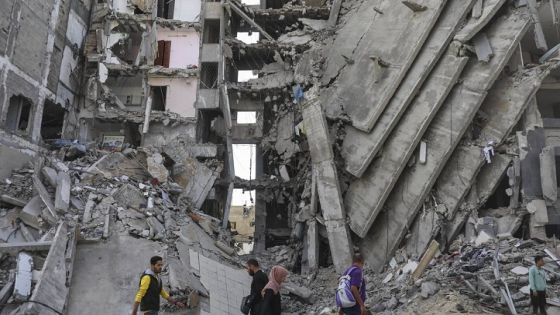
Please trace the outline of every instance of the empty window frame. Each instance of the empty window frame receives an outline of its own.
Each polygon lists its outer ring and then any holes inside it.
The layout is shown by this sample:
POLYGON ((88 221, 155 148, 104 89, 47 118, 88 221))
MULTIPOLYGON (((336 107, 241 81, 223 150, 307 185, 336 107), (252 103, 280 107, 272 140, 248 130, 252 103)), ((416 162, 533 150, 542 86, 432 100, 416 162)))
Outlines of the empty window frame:
POLYGON ((31 101, 26 98, 22 96, 13 96, 10 98, 10 102, 6 118, 6 130, 13 132, 27 132, 29 124, 31 111, 31 101))
POLYGON ((152 86, 151 90, 152 100, 151 110, 154 111, 165 111, 166 109, 166 105, 165 107, 166 102, 167 86, 152 86))
POLYGON ((173 19, 174 13, 174 8, 175 0, 158 0, 157 11, 157 17, 168 19, 173 19))

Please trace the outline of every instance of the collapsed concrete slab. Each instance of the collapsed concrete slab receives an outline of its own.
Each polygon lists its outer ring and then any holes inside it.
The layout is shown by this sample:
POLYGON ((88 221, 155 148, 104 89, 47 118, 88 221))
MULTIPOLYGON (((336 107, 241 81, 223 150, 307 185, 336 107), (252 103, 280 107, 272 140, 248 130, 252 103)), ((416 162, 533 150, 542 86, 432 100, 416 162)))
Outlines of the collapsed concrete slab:
MULTIPOLYGON (((369 132, 388 103, 420 50, 443 9, 447 0, 428 0, 418 1, 427 9, 420 12, 414 12, 401 3, 390 0, 383 0, 375 8, 383 13, 375 16, 368 30, 355 49, 354 54, 345 57, 355 60, 353 64, 347 66, 340 74, 338 82, 345 82, 337 86, 331 91, 329 98, 342 106, 351 119, 354 127, 364 131, 369 132)), ((332 108, 337 106, 328 106, 332 108)))
POLYGON ((361 237, 365 236, 395 184, 400 174, 404 169, 408 160, 414 151, 430 122, 452 89, 468 61, 468 57, 456 57, 451 54, 453 49, 450 49, 449 54, 445 55, 430 76, 409 109, 404 115, 396 129, 394 129, 386 143, 380 158, 376 159, 361 178, 356 180, 350 185, 345 198, 345 204, 348 210, 352 230, 361 237))
MULTIPOLYGON (((486 161, 480 149, 489 141, 493 141, 498 145, 504 141, 520 118, 538 90, 542 81, 549 73, 553 66, 547 65, 526 70, 509 77, 502 78, 493 86, 479 111, 486 119, 480 131, 480 143, 460 145, 455 151, 440 175, 434 187, 440 204, 444 206, 447 212, 447 217, 452 218, 476 179, 478 173, 486 161)), ((429 243, 429 238, 422 241, 409 239, 407 243, 409 249, 408 242, 414 242, 417 248, 415 253, 423 253, 429 243)), ((440 230, 435 222, 422 222, 422 230, 432 231, 434 237, 440 230)))
POLYGON ((388 137, 426 79, 432 71, 458 28, 473 4, 473 0, 448 0, 448 3, 421 51, 389 103, 369 134, 350 126, 346 126, 346 135, 342 148, 342 154, 345 159, 345 166, 347 171, 357 177, 361 177, 388 137))
POLYGON ((530 24, 530 18, 519 11, 513 11, 505 16, 498 18, 495 23, 488 28, 486 32, 494 51, 495 55, 489 63, 473 62, 466 69, 460 84, 455 87, 453 91, 437 114, 424 136, 429 148, 428 153, 427 163, 423 165, 417 164, 400 177, 386 203, 385 207, 390 214, 387 220, 377 220, 360 244, 362 251, 373 268, 380 270, 385 263, 386 256, 391 256, 394 252, 414 219, 426 195, 432 187, 441 171, 472 120, 475 114, 485 98, 488 91, 518 46, 519 41, 526 32, 530 24))
POLYGON ((329 138, 328 125, 320 104, 317 98, 313 98, 302 105, 302 110, 303 120, 309 144, 314 176, 316 176, 317 187, 319 199, 324 218, 328 236, 332 259, 337 272, 343 272, 350 262, 352 258, 353 248, 350 237, 350 232, 346 224, 344 207, 336 167, 333 160, 333 153, 329 138))
POLYGON ((206 198, 213 186, 215 181, 219 176, 222 169, 221 166, 214 170, 193 158, 188 158, 183 161, 182 170, 174 178, 181 186, 185 187, 183 194, 185 196, 191 201, 196 209, 200 209, 206 198))
POLYGON ((21 306, 15 314, 58 314, 63 312, 65 307, 67 298, 69 293, 69 287, 67 284, 67 275, 68 267, 66 263, 66 255, 68 240, 67 228, 64 223, 59 226, 49 252, 42 269, 42 276, 35 286, 30 299, 40 303, 28 303, 21 306), (45 308, 44 304, 50 306, 45 308))
POLYGON ((473 185, 469 193, 459 208, 461 210, 456 213, 454 217, 450 218, 445 232, 445 236, 448 243, 452 242, 458 235, 471 212, 477 210, 484 205, 497 188, 512 160, 511 156, 499 154, 494 156, 493 163, 484 165, 478 175, 476 181, 476 185, 473 185))
POLYGON ((503 0, 485 0, 484 5, 481 16, 477 18, 471 17, 466 25, 456 34, 455 39, 464 43, 469 41, 481 30, 493 19, 495 15, 503 5, 507 1, 503 0))

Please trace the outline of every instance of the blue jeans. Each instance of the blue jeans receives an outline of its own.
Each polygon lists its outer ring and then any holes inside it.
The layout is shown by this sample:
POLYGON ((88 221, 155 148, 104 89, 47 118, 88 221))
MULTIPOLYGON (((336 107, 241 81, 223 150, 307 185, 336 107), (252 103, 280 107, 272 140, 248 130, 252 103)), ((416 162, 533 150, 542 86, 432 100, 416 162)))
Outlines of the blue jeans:
POLYGON ((361 311, 359 306, 358 305, 350 308, 344 308, 342 309, 345 315, 361 315, 361 311))

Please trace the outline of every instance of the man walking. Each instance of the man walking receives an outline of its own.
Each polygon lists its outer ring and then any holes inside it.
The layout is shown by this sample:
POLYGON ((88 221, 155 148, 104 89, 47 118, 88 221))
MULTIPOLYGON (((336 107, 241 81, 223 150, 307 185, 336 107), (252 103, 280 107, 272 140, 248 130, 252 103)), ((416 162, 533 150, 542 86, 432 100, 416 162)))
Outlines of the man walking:
POLYGON ((247 262, 247 270, 249 274, 253 279, 251 283, 251 289, 250 293, 251 299, 251 308, 250 315, 256 315, 260 313, 260 309, 262 301, 262 295, 261 293, 264 288, 269 280, 266 274, 260 269, 258 261, 255 259, 249 259, 247 262))
POLYGON ((339 315, 367 315, 368 312, 365 306, 366 293, 366 287, 365 280, 363 276, 364 259, 362 255, 356 252, 353 257, 353 261, 352 266, 347 269, 344 274, 350 276, 350 286, 352 294, 356 303, 354 306, 347 308, 340 308, 339 315))
POLYGON ((139 306, 144 315, 158 315, 160 307, 160 295, 170 303, 184 308, 184 303, 177 302, 170 297, 168 292, 163 289, 162 282, 159 276, 163 268, 163 258, 159 256, 153 256, 150 260, 150 268, 148 269, 141 275, 139 289, 135 297, 134 307, 133 305, 132 315, 137 315, 139 306))
POLYGON ((538 314, 539 309, 541 315, 546 315, 546 276, 545 271, 541 268, 545 265, 543 256, 535 256, 534 260, 536 264, 529 269, 529 280, 531 299, 531 303, 533 307, 533 314, 538 314))

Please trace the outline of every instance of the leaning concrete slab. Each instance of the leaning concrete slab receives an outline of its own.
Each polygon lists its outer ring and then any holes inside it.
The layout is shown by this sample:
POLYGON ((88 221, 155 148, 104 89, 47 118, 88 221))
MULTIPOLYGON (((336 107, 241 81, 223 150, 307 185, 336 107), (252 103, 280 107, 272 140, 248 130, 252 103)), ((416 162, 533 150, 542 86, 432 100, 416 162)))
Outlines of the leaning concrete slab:
POLYGON ((321 80, 321 85, 327 85, 337 77, 342 69, 347 65, 361 39, 369 29, 374 20, 378 18, 382 14, 375 10, 383 0, 373 0, 369 1, 363 1, 356 11, 345 14, 349 17, 340 30, 338 30, 337 35, 331 45, 325 62, 326 68, 321 80))
POLYGON ((347 57, 356 61, 343 70, 338 78, 339 85, 334 88, 330 97, 334 103, 342 106, 351 119, 354 127, 364 131, 369 132, 388 103, 420 50, 443 9, 447 0, 422 0, 417 3, 424 6, 426 10, 419 12, 414 12, 399 1, 389 0, 383 0, 376 9, 382 13, 373 20, 368 30, 357 46, 353 55, 347 57))
POLYGON ((445 50, 455 32, 473 5, 474 0, 448 0, 446 7, 421 51, 381 116, 370 133, 366 133, 351 126, 347 126, 346 133, 342 148, 342 154, 345 159, 345 167, 347 171, 357 177, 361 177, 374 158, 410 103, 415 97, 418 90, 422 85, 445 50))
POLYGON ((409 159, 431 121, 455 84, 467 62, 468 57, 456 57, 448 53, 439 63, 414 101, 386 142, 381 156, 372 163, 364 175, 351 184, 346 195, 345 202, 350 219, 350 225, 353 231, 361 237, 365 236, 395 184, 400 174, 404 169, 409 159))
POLYGON ((489 198, 494 193, 512 161, 512 157, 507 155, 498 154, 493 157, 493 163, 484 165, 478 175, 476 181, 476 185, 474 185, 460 207, 459 206, 460 211, 457 212, 454 217, 450 218, 446 232, 447 243, 452 242, 457 236, 470 213, 477 210, 484 205, 489 198))
POLYGON ((488 24, 506 1, 504 0, 485 0, 483 9, 482 14, 479 18, 475 18, 471 17, 467 24, 459 31, 455 37, 455 39, 464 43, 469 41, 481 30, 488 24))
POLYGON ((67 286, 67 276, 66 253, 68 241, 67 226, 63 223, 59 225, 50 250, 42 269, 42 276, 34 288, 31 300, 43 303, 30 303, 22 305, 15 314, 39 314, 52 315, 59 314, 64 312, 64 308, 69 291, 69 286, 67 286), (51 308, 44 307, 42 304, 49 305, 51 308))
POLYGON ((346 219, 336 167, 333 158, 333 153, 329 137, 328 125, 320 104, 317 97, 313 97, 314 91, 309 91, 310 100, 302 105, 302 110, 303 120, 309 144, 314 176, 316 176, 317 187, 319 199, 324 218, 334 265, 338 273, 342 272, 348 265, 351 261, 353 249, 349 230, 346 223, 346 219))
MULTIPOLYGON (((542 81, 550 72, 552 65, 543 66, 526 70, 509 77, 501 78, 492 88, 478 113, 486 118, 480 132, 479 142, 472 145, 461 145, 454 151, 452 156, 440 175, 434 187, 437 194, 439 203, 443 204, 447 210, 447 217, 452 218, 476 179, 478 173, 485 162, 481 149, 489 140, 499 144, 507 137, 533 99, 542 81)), ((416 244, 416 253, 423 253, 430 242, 429 238, 421 241, 417 239, 407 241, 416 244)), ((436 222, 422 222, 422 229, 432 231, 433 238, 439 231, 436 222)), ((413 247, 407 244, 407 248, 413 247)))
POLYGON ((426 195, 430 191, 443 167, 468 127, 490 88, 518 46, 519 41, 529 28, 530 20, 528 16, 517 10, 497 19, 487 30, 487 34, 495 54, 489 63, 473 62, 467 67, 461 83, 456 86, 450 96, 437 114, 424 136, 425 141, 428 142, 428 154, 427 163, 423 165, 417 164, 400 177, 385 205, 390 213, 387 220, 377 220, 360 244, 362 251, 373 268, 381 269, 385 263, 384 258, 393 254, 415 217, 426 195))

